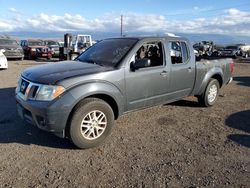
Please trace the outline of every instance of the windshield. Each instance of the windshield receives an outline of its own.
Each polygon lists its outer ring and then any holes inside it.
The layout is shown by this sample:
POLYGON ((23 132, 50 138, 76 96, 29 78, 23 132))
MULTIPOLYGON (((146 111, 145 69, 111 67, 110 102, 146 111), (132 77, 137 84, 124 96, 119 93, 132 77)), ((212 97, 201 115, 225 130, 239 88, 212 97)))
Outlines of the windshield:
POLYGON ((99 42, 82 53, 76 60, 84 62, 86 62, 98 64, 103 66, 116 67, 119 63, 134 45, 138 40, 136 39, 131 39, 125 38, 123 39, 107 39, 99 42))
POLYGON ((43 46, 43 42, 41 41, 29 41, 29 46, 43 46))
POLYGON ((59 46, 58 42, 54 41, 45 41, 43 42, 47 45, 55 45, 59 46))
POLYGON ((0 45, 18 45, 18 44, 15 40, 5 39, 0 39, 0 45))

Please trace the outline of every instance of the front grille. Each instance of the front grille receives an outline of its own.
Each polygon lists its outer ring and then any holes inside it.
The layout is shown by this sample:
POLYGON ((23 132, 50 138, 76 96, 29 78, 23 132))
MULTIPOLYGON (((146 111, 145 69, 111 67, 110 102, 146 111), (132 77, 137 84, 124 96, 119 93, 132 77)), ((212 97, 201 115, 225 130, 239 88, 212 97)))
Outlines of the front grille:
POLYGON ((25 94, 25 93, 29 85, 29 82, 25 80, 22 79, 20 86, 20 91, 24 96, 25 94))
POLYGON ((29 81, 23 78, 21 78, 21 80, 19 82, 17 90, 18 93, 17 93, 21 98, 25 100, 30 99, 35 99, 40 87, 40 84, 36 84, 29 81))
POLYGON ((29 93, 29 98, 35 98, 38 90, 39 88, 40 87, 36 85, 32 85, 29 93))
POLYGON ((36 48, 36 52, 41 53, 48 53, 49 49, 47 48, 36 48))

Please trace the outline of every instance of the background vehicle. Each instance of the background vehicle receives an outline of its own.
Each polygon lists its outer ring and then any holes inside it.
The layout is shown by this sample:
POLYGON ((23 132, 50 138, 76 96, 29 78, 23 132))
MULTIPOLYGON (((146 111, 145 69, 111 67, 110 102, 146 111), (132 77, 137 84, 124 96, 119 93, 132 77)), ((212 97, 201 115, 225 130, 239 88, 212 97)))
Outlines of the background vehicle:
POLYGON ((233 45, 227 46, 221 51, 221 56, 226 57, 231 57, 235 58, 239 57, 243 57, 247 58, 250 50, 250 45, 238 44, 237 45, 233 45))
POLYGON ((60 54, 60 60, 66 60, 64 59, 70 60, 74 60, 77 56, 88 48, 93 45, 93 43, 91 35, 85 35, 81 34, 73 35, 68 33, 64 35, 64 47, 61 47, 60 54))
POLYGON ((48 47, 49 47, 49 48, 51 51, 53 57, 59 57, 59 49, 60 45, 58 41, 52 40, 43 40, 44 44, 48 47))
POLYGON ((240 48, 242 52, 242 56, 246 58, 249 57, 250 47, 250 45, 244 44, 238 44, 238 45, 240 48))
POLYGON ((5 49, 4 51, 4 49, 0 49, 0 69, 7 69, 8 68, 8 64, 7 59, 4 54, 5 49))
POLYGON ((240 47, 235 45, 234 46, 232 45, 230 46, 226 46, 221 52, 221 56, 226 57, 230 57, 235 58, 239 56, 242 56, 242 52, 240 47))
POLYGON ((23 71, 16 90, 17 108, 20 116, 27 121, 33 123, 41 129, 52 132, 58 136, 63 137, 68 137, 74 144, 80 148, 88 148, 96 146, 104 141, 109 134, 112 128, 115 119, 126 113, 156 105, 164 104, 175 101, 187 96, 196 96, 200 104, 208 107, 214 105, 217 99, 220 88, 231 82, 234 65, 232 59, 201 60, 200 62, 196 62, 192 46, 184 37, 162 37, 119 38, 102 40, 82 53, 75 61, 66 61, 54 64, 49 64, 30 68, 23 71))
POLYGON ((25 57, 29 59, 44 58, 51 59, 52 55, 52 53, 49 47, 45 46, 42 40, 39 40, 32 39, 28 40, 21 40, 21 45, 23 49, 25 57))
POLYGON ((22 48, 17 42, 15 39, 12 39, 8 37, 0 37, 0 49, 4 49, 5 50, 4 55, 5 53, 6 58, 11 59, 18 59, 23 60, 24 56, 22 48))

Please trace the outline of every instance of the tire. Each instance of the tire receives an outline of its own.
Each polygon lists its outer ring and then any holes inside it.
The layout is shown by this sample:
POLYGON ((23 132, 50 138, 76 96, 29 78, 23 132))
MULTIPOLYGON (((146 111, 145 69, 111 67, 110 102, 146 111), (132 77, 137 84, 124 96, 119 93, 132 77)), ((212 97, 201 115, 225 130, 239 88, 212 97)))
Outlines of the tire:
POLYGON ((96 98, 88 98, 84 100, 78 105, 77 105, 76 109, 73 114, 70 124, 69 131, 69 136, 74 145, 75 145, 79 148, 85 149, 90 148, 97 146, 102 143, 105 139, 110 133, 114 123, 114 114, 112 108, 104 101, 100 99, 96 98), (96 118, 96 116, 100 119, 96 118))
POLYGON ((205 91, 202 95, 198 96, 198 101, 202 106, 209 107, 214 105, 218 97, 220 86, 218 80, 214 79, 210 79, 210 80, 207 86, 205 91))

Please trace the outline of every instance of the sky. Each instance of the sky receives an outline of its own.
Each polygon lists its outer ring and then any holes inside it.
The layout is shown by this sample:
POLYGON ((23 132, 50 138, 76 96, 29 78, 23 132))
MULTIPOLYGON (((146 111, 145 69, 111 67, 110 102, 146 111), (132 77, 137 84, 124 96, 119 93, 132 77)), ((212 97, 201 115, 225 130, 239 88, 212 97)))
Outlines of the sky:
POLYGON ((120 16, 123 15, 123 35, 129 35, 132 33, 153 33, 157 34, 168 33, 220 34, 225 35, 238 35, 250 37, 250 0, 210 0, 204 1, 198 0, 186 1, 174 0, 170 1, 166 0, 125 0, 121 1, 115 0, 46 0, 39 1, 33 0, 0 0, 0 32, 4 33, 17 32, 52 33, 56 32, 93 33, 99 32, 102 33, 120 33, 120 16))

